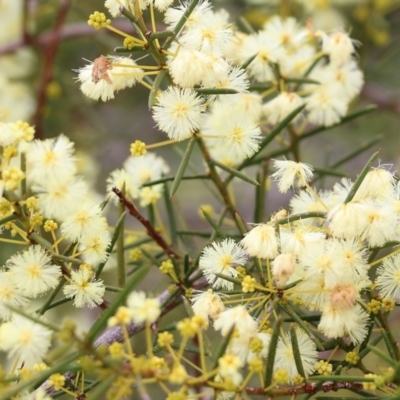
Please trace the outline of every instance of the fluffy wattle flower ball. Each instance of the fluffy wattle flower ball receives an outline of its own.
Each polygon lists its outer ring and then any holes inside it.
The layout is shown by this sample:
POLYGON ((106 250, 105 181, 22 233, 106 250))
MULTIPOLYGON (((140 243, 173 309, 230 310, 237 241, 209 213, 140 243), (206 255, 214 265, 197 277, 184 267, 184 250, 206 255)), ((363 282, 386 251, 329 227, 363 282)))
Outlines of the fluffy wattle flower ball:
POLYGON ((36 297, 57 286, 61 275, 61 270, 59 266, 51 264, 51 257, 40 245, 35 245, 20 253, 13 255, 7 263, 10 270, 10 275, 11 279, 23 295, 29 297, 36 297))
POLYGON ((244 238, 240 242, 248 254, 253 257, 258 257, 264 259, 271 259, 275 258, 278 254, 278 242, 276 236, 274 227, 270 225, 264 224, 259 224, 246 234, 244 238))
POLYGON ((215 242, 208 246, 204 249, 199 261, 199 267, 205 276, 208 283, 213 285, 213 288, 223 288, 231 291, 234 287, 234 284, 222 278, 216 276, 215 273, 223 274, 229 277, 237 277, 237 272, 235 267, 243 265, 246 261, 247 257, 243 249, 232 239, 226 239, 220 243, 215 242))
POLYGON ((161 312, 159 299, 155 298, 147 298, 145 292, 134 292, 130 294, 127 300, 127 306, 131 313, 133 322, 138 323, 136 324, 146 323, 150 324, 155 322, 159 317, 161 312))
POLYGON ((167 133, 169 138, 180 141, 192 136, 193 133, 200 128, 204 118, 204 100, 197 96, 196 92, 188 88, 182 89, 170 86, 167 90, 161 93, 158 97, 158 104, 153 107, 153 117, 160 129, 167 133))
POLYGON ((41 362, 43 358, 46 354, 51 344, 52 331, 45 327, 26 318, 19 315, 14 315, 11 321, 3 324, 0 329, 0 349, 8 352, 8 357, 16 359, 21 364, 25 364, 25 366, 30 367, 37 363, 41 362))
POLYGON ((313 175, 313 168, 309 165, 301 162, 297 162, 288 160, 274 160, 274 166, 277 170, 272 176, 278 183, 279 192, 283 193, 287 192, 288 189, 296 183, 300 186, 305 186, 311 179, 313 175))

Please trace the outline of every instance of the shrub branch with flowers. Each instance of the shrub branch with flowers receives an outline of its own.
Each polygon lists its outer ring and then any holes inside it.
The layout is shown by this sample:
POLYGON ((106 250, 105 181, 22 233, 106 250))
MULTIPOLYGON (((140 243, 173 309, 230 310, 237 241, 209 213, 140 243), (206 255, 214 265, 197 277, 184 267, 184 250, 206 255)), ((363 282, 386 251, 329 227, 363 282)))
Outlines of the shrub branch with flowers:
POLYGON ((107 178, 107 195, 102 204, 93 200, 87 183, 78 176, 74 144, 65 136, 40 141, 34 139, 34 127, 22 122, 0 124, 2 241, 22 246, 0 269, 0 349, 10 360, 0 371, 0 399, 50 399, 64 394, 79 399, 164 398, 174 400, 203 398, 230 399, 306 395, 347 389, 361 396, 399 396, 400 352, 391 314, 400 298, 400 186, 394 174, 382 165, 375 166, 378 154, 374 153, 354 182, 344 177, 338 166, 377 143, 375 138, 328 168, 315 168, 301 161, 300 142, 370 112, 374 107, 349 110, 364 82, 355 55, 357 44, 343 30, 328 33, 314 30, 311 24, 302 27, 294 18, 271 17, 259 31, 240 32, 225 10, 214 11, 209 0, 192 0, 175 7, 172 0, 106 0, 105 5, 112 17, 123 15, 133 24, 130 32, 119 31, 103 12, 94 12, 87 23, 97 29, 108 29, 123 37, 123 45, 115 49, 116 56, 100 56, 76 72, 82 93, 95 100, 108 101, 119 91, 140 84, 149 89, 148 104, 156 124, 168 137, 165 142, 147 144, 134 138, 129 158, 107 178), (216 194, 222 207, 219 215, 205 205, 200 212, 210 226, 210 232, 189 231, 173 198, 179 189, 183 193, 185 179, 211 183, 210 192, 216 194), (74 308, 97 308, 100 314, 84 334, 70 318, 58 326, 46 319, 46 312, 65 303, 74 308), (263 215, 271 163, 274 170, 271 176, 282 193, 293 191, 288 209, 280 209, 269 217, 263 215), (245 222, 236 206, 232 188, 238 181, 255 189, 254 220, 245 222), (149 150, 184 141, 186 146, 178 169, 172 172, 164 160, 149 150), (164 275, 169 288, 157 296, 141 291, 140 282, 157 268, 164 275), (203 172, 188 174, 193 148, 197 146, 204 160, 203 172), (103 283, 104 268, 115 258, 118 288, 103 283), (132 217, 142 225, 143 238, 132 241, 124 225, 132 217), (322 176, 339 177, 331 189, 320 191, 313 187, 322 176), (118 207, 119 219, 111 230, 103 213, 105 208, 118 207), (156 31, 154 9, 164 14, 166 30, 156 31), (158 211, 158 203, 164 201, 169 229, 164 229, 158 211), (168 325, 164 317, 178 307, 183 316, 168 325), (131 339, 142 331, 143 341, 132 343, 131 339), (131 57, 135 52, 150 54, 151 58, 131 57))

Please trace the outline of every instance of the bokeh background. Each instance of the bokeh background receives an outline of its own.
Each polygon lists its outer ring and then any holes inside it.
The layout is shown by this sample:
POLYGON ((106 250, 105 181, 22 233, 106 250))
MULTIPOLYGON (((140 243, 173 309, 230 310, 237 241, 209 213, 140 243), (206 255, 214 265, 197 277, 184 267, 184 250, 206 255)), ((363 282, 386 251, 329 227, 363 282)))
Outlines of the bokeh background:
MULTIPOLYGON (((35 125, 37 138, 51 138, 63 133, 75 142, 81 171, 97 193, 100 201, 105 199, 106 179, 110 172, 120 167, 129 155, 129 144, 138 139, 150 144, 168 139, 156 128, 147 105, 148 90, 139 86, 119 92, 114 100, 103 103, 88 99, 80 91, 75 71, 101 55, 113 54, 113 48, 122 45, 122 37, 105 30, 96 31, 87 24, 88 15, 95 11, 107 12, 102 0, 0 0, 0 122, 23 120, 35 125)), ((379 106, 376 111, 342 126, 328 130, 320 135, 301 143, 302 161, 321 167, 331 164, 377 135, 382 135, 383 140, 340 168, 354 178, 374 151, 381 148, 381 163, 393 165, 391 170, 399 170, 400 164, 400 0, 214 0, 215 8, 225 7, 230 13, 234 22, 244 18, 257 29, 273 14, 294 15, 302 24, 310 20, 314 27, 330 31, 339 27, 351 32, 351 36, 360 41, 358 56, 364 72, 366 84, 360 96, 353 104, 352 110, 372 104, 379 106)), ((198 216, 199 205, 211 203, 219 213, 219 203, 210 196, 202 181, 184 181, 175 197, 191 229, 209 229, 207 223, 198 216)), ((238 209, 247 222, 252 222, 254 190, 239 183, 235 188, 238 209)), ((184 144, 157 149, 157 153, 164 157, 170 166, 172 176, 179 164, 184 144)), ((281 197, 273 183, 265 204, 267 215, 287 205, 289 197, 281 197)), ((157 294, 167 286, 157 271, 146 278, 145 287, 157 294)), ((204 166, 199 155, 195 153, 189 168, 204 174, 204 166)), ((4 263, 10 255, 19 249, 1 244, 0 262, 4 263)), ((127 32, 132 32, 131 24, 122 17, 112 24, 127 32)), ((77 315, 85 329, 85 320, 89 325, 88 310, 78 310, 77 315)), ((115 276, 111 269, 103 278, 111 285, 115 276)), ((175 311, 167 317, 171 322, 179 318, 181 311, 175 311)), ((115 222, 116 210, 110 209, 109 214, 110 225, 115 222)), ((136 221, 128 220, 128 228, 137 229, 136 221)), ((162 16, 156 15, 159 29, 163 28, 162 16)), ((57 309, 52 318, 59 318, 64 309, 57 309)), ((139 336, 134 340, 139 343, 143 339, 139 336)), ((328 187, 333 181, 326 180, 328 187)))

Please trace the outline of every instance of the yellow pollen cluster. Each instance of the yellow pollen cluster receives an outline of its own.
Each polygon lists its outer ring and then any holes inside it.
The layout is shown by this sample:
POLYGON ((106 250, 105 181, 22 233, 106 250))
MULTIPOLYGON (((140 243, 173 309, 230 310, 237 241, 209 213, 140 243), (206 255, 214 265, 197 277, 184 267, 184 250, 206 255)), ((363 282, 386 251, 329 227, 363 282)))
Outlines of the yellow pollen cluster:
POLYGON ((18 155, 18 152, 15 146, 11 145, 4 148, 3 155, 6 160, 8 160, 18 155))
POLYGON ((165 331, 165 332, 160 333, 158 336, 157 342, 159 346, 163 348, 171 345, 173 342, 174 341, 173 336, 170 332, 165 331))
POLYGON ((35 132, 35 131, 34 127, 30 126, 27 122, 19 121, 15 124, 16 129, 24 131, 23 132, 23 136, 24 137, 20 138, 26 141, 30 141, 33 140, 35 132))
POLYGON ((172 273, 173 269, 173 265, 171 260, 169 259, 170 260, 163 261, 160 267, 160 271, 164 274, 168 274, 172 273))
POLYGON ((242 282, 242 291, 245 293, 250 293, 255 291, 255 286, 256 282, 255 278, 254 278, 249 275, 246 275, 242 282))
POLYGON ((2 175, 4 182, 5 188, 12 191, 16 190, 21 181, 25 178, 25 174, 22 172, 20 168, 15 167, 11 167, 3 170, 2 175))
POLYGON ((262 351, 263 347, 263 345, 262 341, 258 338, 252 338, 250 341, 249 346, 250 350, 254 353, 258 354, 262 351))
MULTIPOLYGON (((375 390, 377 387, 376 383, 374 382, 363 382, 363 388, 366 390, 375 390)), ((375 374, 370 374, 372 373, 364 375, 366 379, 367 378, 375 378, 378 376, 375 374)))
POLYGON ((115 342, 111 344, 108 349, 109 353, 110 354, 112 358, 120 358, 122 357, 124 353, 124 349, 122 344, 118 342, 115 342))
POLYGON ((129 257, 131 261, 138 261, 142 259, 143 255, 142 250, 138 248, 134 249, 132 249, 129 253, 129 257))
POLYGON ((256 358, 249 361, 248 366, 249 366, 249 370, 254 373, 261 373, 263 370, 263 364, 261 360, 261 359, 256 358))
POLYGON ((302 385, 304 382, 304 377, 300 376, 302 375, 297 375, 295 376, 294 376, 292 380, 294 385, 302 385))
POLYGON ((108 325, 110 326, 123 325, 128 325, 131 320, 131 314, 130 310, 126 307, 122 306, 123 307, 119 307, 115 315, 108 320, 108 325))
POLYGON ((52 387, 53 386, 56 391, 60 390, 65 384, 65 377, 62 375, 58 373, 50 376, 49 381, 52 387))
POLYGON ((198 329, 198 325, 196 322, 189 318, 185 318, 185 319, 181 321, 177 324, 177 328, 180 332, 180 334, 184 337, 193 337, 196 333, 198 329))
POLYGON ((29 219, 30 225, 33 227, 37 226, 41 226, 43 223, 43 221, 44 217, 39 213, 34 213, 29 219))
POLYGON ((330 375, 332 372, 332 364, 331 364, 326 361, 320 360, 316 365, 316 371, 321 375, 330 375))
POLYGON ((367 304, 367 311, 370 313, 377 314, 379 311, 381 307, 381 302, 377 300, 373 299, 367 304))
POLYGON ((389 298, 386 298, 382 300, 382 307, 386 312, 390 312, 394 309, 396 304, 393 300, 389 298))
POLYGON ((44 229, 46 232, 50 232, 54 231, 58 229, 58 224, 53 220, 47 220, 44 224, 44 229))
POLYGON ((95 11, 94 13, 89 16, 88 24, 96 29, 100 29, 107 26, 111 24, 111 20, 106 18, 106 14, 95 11))
POLYGON ((139 140, 136 140, 135 142, 130 145, 130 151, 132 155, 132 156, 139 157, 146 154, 147 152, 145 143, 139 140))
POLYGON ((130 37, 128 37, 124 39, 123 43, 123 47, 129 50, 133 50, 132 49, 135 45, 136 44, 134 39, 130 37))
POLYGON ((348 363, 356 365, 360 359, 359 355, 356 352, 352 351, 347 353, 345 359, 348 363))
POLYGON ((274 382, 279 385, 282 385, 287 383, 289 379, 289 375, 286 369, 280 368, 274 373, 273 378, 274 382))
POLYGON ((31 196, 26 201, 26 205, 28 209, 31 213, 37 210, 39 206, 37 197, 31 196))

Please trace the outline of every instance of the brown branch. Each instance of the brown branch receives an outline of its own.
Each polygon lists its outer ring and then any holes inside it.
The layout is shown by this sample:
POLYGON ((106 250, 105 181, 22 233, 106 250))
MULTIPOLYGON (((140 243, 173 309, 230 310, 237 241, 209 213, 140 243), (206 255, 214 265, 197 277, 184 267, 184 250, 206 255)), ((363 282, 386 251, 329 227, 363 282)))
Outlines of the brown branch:
MULTIPOLYGON (((36 37, 26 36, 19 40, 4 46, 0 47, 0 55, 9 54, 25 46, 31 45, 39 48, 48 46, 52 40, 54 31, 52 30, 43 33, 36 37)), ((59 37, 61 41, 72 38, 93 35, 99 32, 90 26, 86 23, 78 23, 70 24, 61 28, 59 32, 59 37)), ((113 22, 113 26, 123 31, 132 31, 132 24, 128 21, 121 20, 113 22)), ((116 34, 108 30, 103 30, 108 34, 114 35, 116 34)))
POLYGON ((146 229, 148 235, 162 248, 168 257, 177 258, 181 258, 166 242, 163 237, 159 234, 148 220, 141 215, 132 202, 128 200, 118 188, 114 187, 112 190, 118 197, 121 203, 126 207, 130 214, 140 222, 146 229))
POLYGON ((60 33, 63 24, 66 18, 67 14, 73 0, 63 0, 58 10, 51 38, 48 45, 44 51, 44 62, 42 78, 39 87, 37 98, 37 105, 36 112, 34 116, 34 122, 36 133, 36 138, 41 139, 43 138, 42 125, 45 109, 47 97, 47 87, 53 76, 53 72, 54 60, 58 47, 61 38, 60 33))
MULTIPOLYGON (((119 342, 121 343, 125 340, 123 332, 120 326, 116 326, 106 330, 106 331, 102 333, 94 343, 95 349, 101 345, 106 345, 108 346, 115 342, 119 342)), ((163 309, 161 316, 166 314, 175 308, 182 303, 182 292, 178 291, 174 297, 163 309)), ((137 333, 144 329, 145 325, 143 324, 136 324, 132 322, 127 327, 129 337, 133 336, 137 333)), ((161 305, 165 304, 165 303, 172 294, 167 290, 166 290, 157 297, 161 305)), ((194 282, 192 287, 199 290, 207 286, 207 283, 203 277, 194 282)))

